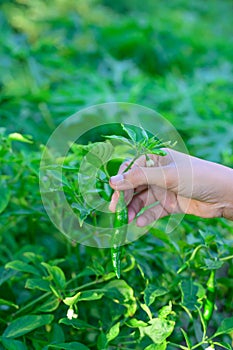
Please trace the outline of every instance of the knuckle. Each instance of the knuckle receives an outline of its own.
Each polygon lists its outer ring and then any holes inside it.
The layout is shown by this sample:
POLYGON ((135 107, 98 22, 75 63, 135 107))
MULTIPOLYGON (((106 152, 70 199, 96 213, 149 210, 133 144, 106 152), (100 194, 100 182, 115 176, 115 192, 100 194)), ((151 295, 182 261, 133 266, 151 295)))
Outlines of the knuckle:
POLYGON ((141 184, 142 183, 145 176, 143 172, 142 168, 136 165, 135 165, 129 172, 125 174, 125 179, 130 182, 137 186, 141 184))

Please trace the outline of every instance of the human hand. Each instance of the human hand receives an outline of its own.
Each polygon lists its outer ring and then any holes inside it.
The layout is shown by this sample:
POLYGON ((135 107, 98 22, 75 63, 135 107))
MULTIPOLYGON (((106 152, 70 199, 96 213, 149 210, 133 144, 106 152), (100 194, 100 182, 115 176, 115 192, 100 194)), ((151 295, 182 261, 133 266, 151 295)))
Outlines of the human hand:
POLYGON ((154 167, 146 167, 146 160, 145 156, 141 156, 127 172, 123 173, 131 161, 124 162, 119 169, 118 175, 111 177, 110 182, 110 186, 115 190, 109 207, 111 211, 115 211, 118 195, 117 190, 124 190, 126 202, 128 203, 128 211, 129 223, 133 220, 142 208, 155 202, 159 201, 159 204, 147 210, 137 218, 137 226, 145 226, 160 218, 171 214, 180 213, 191 214, 205 218, 224 217, 233 220, 233 170, 222 165, 197 158, 169 149, 165 149, 167 156, 159 156, 151 154, 149 156, 154 162, 154 167))

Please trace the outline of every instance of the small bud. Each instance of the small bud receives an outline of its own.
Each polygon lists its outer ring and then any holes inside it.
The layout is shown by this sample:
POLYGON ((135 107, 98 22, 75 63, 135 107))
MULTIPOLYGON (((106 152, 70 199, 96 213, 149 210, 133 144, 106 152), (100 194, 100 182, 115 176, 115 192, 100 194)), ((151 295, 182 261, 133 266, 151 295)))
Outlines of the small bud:
POLYGON ((150 158, 147 160, 146 161, 146 166, 149 167, 153 167, 155 165, 154 161, 150 158))
POLYGON ((79 315, 75 314, 73 309, 71 308, 69 308, 67 312, 67 317, 70 321, 71 320, 74 318, 76 319, 78 316, 79 315))

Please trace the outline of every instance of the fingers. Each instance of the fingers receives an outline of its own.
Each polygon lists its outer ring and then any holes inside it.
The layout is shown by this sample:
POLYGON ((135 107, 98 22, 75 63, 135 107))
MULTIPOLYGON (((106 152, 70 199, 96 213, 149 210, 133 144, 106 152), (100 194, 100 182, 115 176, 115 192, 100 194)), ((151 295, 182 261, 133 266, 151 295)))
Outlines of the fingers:
POLYGON ((152 191, 148 192, 148 190, 144 190, 139 194, 134 196, 132 200, 129 204, 128 209, 128 214, 129 222, 133 221, 133 220, 140 210, 146 206, 147 206, 157 201, 157 200, 153 194, 152 196, 152 191))
MULTIPOLYGON (((129 223, 133 221, 142 208, 143 208, 157 202, 157 200, 154 195, 150 192, 145 191, 134 197, 128 208, 128 213, 129 223)), ((168 211, 167 211, 163 205, 162 201, 166 201, 165 197, 159 204, 157 204, 151 208, 148 209, 136 219, 136 222, 137 226, 141 227, 146 226, 163 217, 169 215, 168 211)))
POLYGON ((110 178, 110 184, 113 189, 118 190, 126 190, 130 189, 135 188, 142 185, 155 185, 165 189, 173 189, 177 188, 178 182, 178 174, 176 168, 172 166, 166 165, 168 166, 164 166, 148 168, 139 166, 135 166, 130 170, 125 173, 114 176, 110 178))
MULTIPOLYGON (((147 185, 156 185, 163 188, 175 188, 177 183, 175 173, 175 167, 168 166, 172 162, 172 158, 170 154, 170 150, 165 149, 167 156, 161 156, 150 154, 150 158, 154 161, 156 167, 146 168, 146 158, 144 155, 138 158, 134 163, 130 170, 124 173, 124 172, 130 164, 131 160, 124 162, 120 167, 117 175, 110 178, 110 185, 115 191, 120 190, 124 190, 126 203, 129 203, 133 196, 135 188, 138 193, 149 186, 147 185)), ((114 193, 110 202, 109 209, 114 212, 115 211, 118 199, 118 195, 114 193)))
POLYGON ((113 195, 112 196, 111 201, 109 205, 109 210, 113 212, 117 211, 116 210, 116 206, 119 198, 119 191, 114 191, 113 195))
MULTIPOLYGON (((111 201, 109 205, 109 210, 113 212, 117 211, 116 210, 116 206, 118 201, 119 195, 119 193, 117 193, 117 189, 112 186, 115 190, 112 196, 111 201)), ((125 202, 128 203, 130 202, 132 198, 134 193, 133 186, 129 186, 132 187, 126 191, 125 189, 125 202)), ((125 161, 127 162, 122 163, 118 171, 118 175, 123 173, 127 167, 128 167, 131 162, 131 160, 125 161)), ((136 160, 133 166, 140 165, 145 165, 146 160, 145 157, 146 156, 141 156, 140 158, 136 160)), ((143 189, 147 187, 148 186, 142 186, 137 189, 137 192, 141 192, 142 190, 143 189)))
MULTIPOLYGON (((110 178, 110 185, 115 191, 120 190, 124 190, 126 203, 129 203, 133 196, 135 188, 137 192, 140 192, 142 188, 147 188, 148 185, 156 184, 158 186, 165 188, 175 185, 174 177, 168 175, 171 173, 169 166, 170 160, 171 158, 169 154, 167 156, 163 157, 155 155, 150 155, 154 162, 156 166, 151 168, 145 167, 146 163, 146 157, 142 156, 137 159, 131 169, 124 173, 124 172, 130 164, 131 160, 124 162, 120 167, 117 175, 110 178), (163 159, 165 166, 160 166, 160 160, 163 159)), ((109 207, 110 210, 114 212, 115 211, 118 199, 118 194, 113 194, 109 207)))
POLYGON ((157 205, 156 207, 149 209, 139 216, 136 221, 137 225, 137 226, 141 227, 146 226, 163 217, 169 215, 167 211, 160 205, 157 205))

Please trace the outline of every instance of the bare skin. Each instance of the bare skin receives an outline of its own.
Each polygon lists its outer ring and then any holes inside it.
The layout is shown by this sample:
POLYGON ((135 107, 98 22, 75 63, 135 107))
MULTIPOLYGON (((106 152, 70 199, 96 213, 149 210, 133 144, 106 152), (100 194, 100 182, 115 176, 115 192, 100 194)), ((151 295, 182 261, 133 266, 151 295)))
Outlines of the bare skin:
POLYGON ((109 209, 114 212, 118 198, 118 190, 124 190, 128 208, 129 222, 131 222, 142 208, 155 202, 159 201, 159 204, 147 210, 137 218, 137 226, 145 226, 162 217, 175 213, 182 213, 191 214, 205 218, 224 217, 233 221, 233 169, 211 162, 194 157, 169 149, 165 149, 168 155, 164 156, 149 155, 154 162, 154 167, 147 167, 145 156, 141 156, 135 163, 131 169, 123 173, 130 161, 124 162, 119 169, 118 175, 111 177, 110 184, 115 191, 112 197, 109 209))

